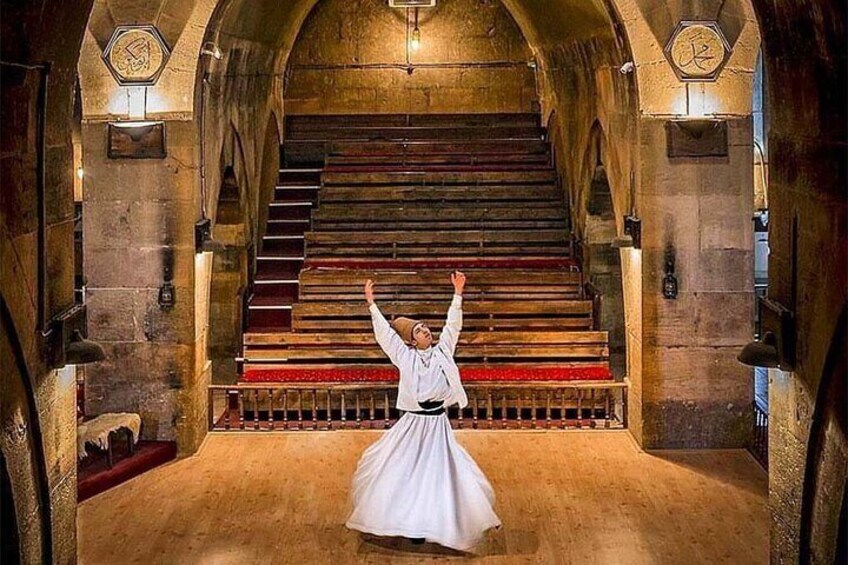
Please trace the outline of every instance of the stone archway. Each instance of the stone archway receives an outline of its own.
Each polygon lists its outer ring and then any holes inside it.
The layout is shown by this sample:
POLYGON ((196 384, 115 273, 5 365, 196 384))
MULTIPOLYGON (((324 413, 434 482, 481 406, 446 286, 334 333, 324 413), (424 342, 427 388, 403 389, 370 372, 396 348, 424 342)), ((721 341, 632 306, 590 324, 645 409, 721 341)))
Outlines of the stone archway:
POLYGON ((609 332, 610 366, 616 376, 622 379, 626 371, 626 349, 622 269, 620 253, 612 245, 617 233, 616 224, 616 215, 604 159, 605 135, 599 123, 595 122, 591 130, 585 161, 590 178, 580 206, 585 210, 582 246, 584 270, 594 291, 602 296, 600 327, 609 332))
POLYGON ((807 453, 802 501, 800 551, 801 563, 844 563, 845 555, 846 497, 848 497, 848 399, 846 379, 848 372, 848 309, 844 307, 828 352, 813 414, 807 453))
MULTIPOLYGON (((14 557, 21 563, 53 562, 53 521, 47 471, 41 428, 33 385, 20 341, 5 299, 0 301, 0 350, 3 378, 0 382, 0 457, 3 461, 3 490, 9 489, 11 501, 3 501, 4 521, 12 519, 18 527, 12 538, 19 543, 17 548, 8 547, 4 539, 3 551, 14 551, 14 557)), ((7 537, 7 530, 3 529, 3 537, 7 537)))

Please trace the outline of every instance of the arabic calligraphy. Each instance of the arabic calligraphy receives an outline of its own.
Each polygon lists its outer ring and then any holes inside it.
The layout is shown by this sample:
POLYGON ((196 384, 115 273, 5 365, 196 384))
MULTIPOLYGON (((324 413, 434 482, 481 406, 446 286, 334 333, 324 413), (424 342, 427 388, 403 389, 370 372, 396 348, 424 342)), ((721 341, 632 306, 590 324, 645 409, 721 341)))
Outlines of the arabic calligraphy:
POLYGON ((120 82, 133 83, 150 83, 154 81, 166 63, 168 54, 165 47, 159 37, 147 26, 120 30, 115 35, 107 49, 104 58, 120 82))
POLYGON ((724 43, 714 28, 701 25, 693 25, 683 29, 674 37, 670 52, 672 62, 681 72, 690 77, 704 77, 712 75, 723 63, 726 51, 724 43))

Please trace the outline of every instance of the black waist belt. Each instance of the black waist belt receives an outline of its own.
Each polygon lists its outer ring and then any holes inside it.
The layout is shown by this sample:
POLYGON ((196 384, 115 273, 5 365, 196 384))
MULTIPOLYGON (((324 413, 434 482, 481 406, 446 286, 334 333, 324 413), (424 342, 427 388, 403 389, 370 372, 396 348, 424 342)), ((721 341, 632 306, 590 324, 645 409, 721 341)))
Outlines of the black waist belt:
POLYGON ((440 400, 436 401, 430 400, 425 401, 421 401, 417 404, 424 410, 416 411, 412 411, 413 414, 438 416, 445 413, 444 402, 440 400))
POLYGON ((429 416, 437 416, 445 413, 445 409, 446 408, 442 407, 435 410, 430 410, 412 411, 411 413, 413 414, 429 416))

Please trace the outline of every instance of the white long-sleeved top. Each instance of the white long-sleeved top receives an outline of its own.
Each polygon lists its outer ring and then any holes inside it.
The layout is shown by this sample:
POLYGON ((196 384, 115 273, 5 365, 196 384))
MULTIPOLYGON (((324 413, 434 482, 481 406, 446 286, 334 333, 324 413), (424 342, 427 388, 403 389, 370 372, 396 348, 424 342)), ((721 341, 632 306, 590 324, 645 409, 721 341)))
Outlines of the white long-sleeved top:
POLYGON ((454 295, 439 341, 434 345, 423 351, 408 345, 402 339, 391 327, 375 303, 369 306, 376 341, 401 373, 398 388, 397 408, 406 411, 417 411, 422 409, 418 401, 431 400, 443 400, 445 408, 457 403, 462 408, 468 405, 467 396, 461 383, 459 371, 453 357, 462 327, 462 296, 454 295))

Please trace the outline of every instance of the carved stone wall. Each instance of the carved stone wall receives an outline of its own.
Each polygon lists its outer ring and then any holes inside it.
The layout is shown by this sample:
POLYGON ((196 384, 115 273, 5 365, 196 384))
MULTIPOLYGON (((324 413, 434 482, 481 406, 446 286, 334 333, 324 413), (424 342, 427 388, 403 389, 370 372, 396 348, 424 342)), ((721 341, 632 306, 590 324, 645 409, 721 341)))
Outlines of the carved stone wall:
POLYGON ((285 93, 287 114, 392 113, 532 112, 536 96, 534 72, 527 64, 532 56, 529 46, 509 13, 498 0, 455 0, 437 3, 436 7, 419 9, 420 49, 409 53, 409 62, 415 70, 409 74, 407 67, 406 10, 389 8, 384 0, 326 0, 317 4, 302 28, 291 54, 285 93))

